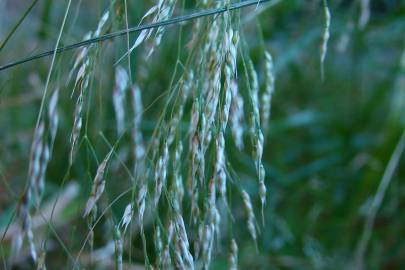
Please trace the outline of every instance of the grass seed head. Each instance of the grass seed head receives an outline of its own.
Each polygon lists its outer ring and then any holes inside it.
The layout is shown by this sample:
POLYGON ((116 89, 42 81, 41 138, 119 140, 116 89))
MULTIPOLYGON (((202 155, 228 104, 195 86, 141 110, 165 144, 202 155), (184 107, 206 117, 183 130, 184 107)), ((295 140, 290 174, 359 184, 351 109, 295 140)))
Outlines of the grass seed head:
POLYGON ((255 243, 257 239, 257 236, 255 224, 256 221, 250 197, 248 193, 244 190, 242 190, 242 197, 244 205, 248 215, 247 226, 248 226, 248 230, 255 243))
POLYGON ((128 226, 131 222, 133 214, 133 208, 132 203, 131 203, 127 205, 124 211, 124 213, 120 223, 122 224, 120 225, 124 228, 124 232, 126 231, 128 226))
POLYGON ((116 117, 117 129, 118 135, 121 135, 123 133, 125 124, 125 101, 126 97, 125 96, 128 84, 129 78, 127 73, 125 69, 119 66, 116 68, 115 81, 115 85, 113 91, 113 96, 112 96, 115 113, 116 117))
POLYGON ((265 134, 267 134, 268 129, 269 127, 269 123, 271 110, 271 106, 272 96, 274 91, 275 79, 273 64, 272 56, 269 52, 265 51, 265 75, 266 81, 265 90, 262 95, 261 98, 261 121, 262 121, 261 125, 265 134))
POLYGON ((236 242, 233 238, 231 241, 231 251, 229 255, 229 270, 237 270, 238 268, 238 247, 236 242))
POLYGON ((92 188, 89 199, 88 200, 86 204, 85 210, 83 215, 84 217, 89 215, 95 206, 95 205, 101 196, 104 190, 105 186, 105 180, 104 175, 106 166, 112 154, 113 150, 113 148, 106 156, 103 161, 102 161, 98 167, 95 178, 94 177, 92 188))

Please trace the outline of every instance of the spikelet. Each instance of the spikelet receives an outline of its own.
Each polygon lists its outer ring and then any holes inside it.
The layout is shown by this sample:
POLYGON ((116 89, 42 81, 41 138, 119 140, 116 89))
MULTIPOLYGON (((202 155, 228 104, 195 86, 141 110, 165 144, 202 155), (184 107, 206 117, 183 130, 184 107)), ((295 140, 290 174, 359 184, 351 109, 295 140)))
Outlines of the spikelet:
POLYGON ((207 210, 208 218, 209 222, 213 223, 215 219, 216 205, 216 187, 217 185, 214 177, 209 181, 208 186, 208 196, 207 205, 208 209, 207 210))
MULTIPOLYGON (((121 61, 127 54, 129 54, 144 41, 148 39, 151 35, 153 33, 153 29, 146 29, 141 31, 133 45, 125 55, 120 58, 117 62, 121 61)), ((141 19, 140 23, 147 17, 157 12, 158 12, 160 3, 159 4, 151 7, 144 15, 141 19)), ((156 22, 156 16, 157 16, 156 14, 152 22, 152 23, 156 22)), ((162 2, 161 0, 159 1, 162 2)))
POLYGON ((19 254, 21 250, 23 242, 24 234, 23 228, 24 228, 23 224, 24 224, 28 214, 28 207, 27 192, 22 198, 21 202, 19 202, 19 203, 16 210, 16 224, 18 225, 18 229, 17 231, 12 237, 11 252, 10 261, 13 262, 15 258, 15 254, 19 254))
POLYGON ((198 204, 198 178, 203 178, 203 168, 204 168, 202 163, 203 159, 200 149, 200 144, 198 135, 194 134, 191 139, 192 139, 191 144, 191 166, 188 187, 189 193, 191 196, 191 201, 192 215, 194 223, 195 223, 198 216, 200 212, 198 204))
POLYGON ((16 258, 15 257, 21 250, 23 242, 24 237, 24 233, 20 227, 17 232, 13 235, 11 246, 11 252, 10 258, 9 260, 11 265, 16 258))
POLYGON ((224 46, 226 51, 224 73, 225 77, 224 88, 225 96, 222 113, 221 126, 222 131, 225 132, 226 127, 228 122, 229 115, 232 99, 232 89, 231 89, 233 82, 236 77, 236 61, 238 38, 237 32, 232 30, 233 29, 229 27, 228 31, 225 35, 224 46))
POLYGON ((259 89, 258 76, 252 61, 249 57, 247 61, 247 66, 249 74, 250 91, 250 95, 252 106, 253 114, 254 120, 253 118, 254 123, 251 127, 251 133, 255 133, 255 129, 258 124, 260 123, 259 106, 259 102, 258 97, 259 89))
POLYGON ((174 252, 174 262, 177 270, 178 269, 186 269, 184 263, 180 249, 178 243, 178 241, 175 241, 174 247, 173 250, 174 248, 173 254, 174 252))
POLYGON ((43 174, 44 168, 43 170, 44 165, 43 161, 48 161, 43 159, 44 154, 46 146, 44 143, 44 135, 45 125, 43 121, 41 121, 38 126, 35 130, 31 149, 31 153, 29 169, 28 175, 29 179, 28 193, 28 197, 39 201, 39 198, 41 194, 41 188, 43 181, 43 174))
MULTIPOLYGON (((159 0, 158 4, 153 6, 145 13, 140 22, 140 25, 145 18, 154 14, 153 18, 151 22, 152 24, 161 21, 166 20, 170 18, 173 12, 176 0, 159 0)), ((141 31, 133 45, 126 54, 125 54, 116 62, 119 62, 128 54, 132 53, 132 51, 153 35, 154 27, 150 29, 146 29, 141 31)), ((162 26, 157 29, 155 36, 155 39, 151 48, 147 56, 148 58, 153 52, 155 47, 159 46, 164 32, 164 26, 162 26)))
POLYGON ((174 252, 173 250, 174 258, 174 263, 178 269, 194 269, 194 259, 191 254, 189 250, 189 243, 184 222, 182 215, 178 212, 176 210, 173 214, 173 218, 169 227, 169 231, 173 230, 173 236, 170 235, 170 238, 173 237, 174 245, 173 244, 174 252))
POLYGON ((104 190, 105 186, 105 180, 104 175, 106 166, 113 152, 113 148, 106 156, 99 166, 98 167, 96 175, 93 181, 92 189, 90 195, 90 196, 86 204, 85 210, 83 216, 85 217, 89 215, 95 206, 97 202, 101 196, 104 190))
POLYGON ((74 159, 75 154, 78 141, 78 139, 80 135, 82 124, 82 120, 83 100, 83 92, 80 92, 79 96, 76 103, 74 114, 74 121, 71 135, 70 136, 70 142, 71 146, 70 153, 70 164, 72 164, 74 159))
POLYGON ((188 239, 184 222, 182 215, 179 213, 175 213, 175 217, 174 224, 175 230, 178 236, 184 243, 187 249, 189 248, 189 243, 188 239))
POLYGON ((202 120, 200 142, 201 140, 203 152, 205 152, 211 140, 211 129, 214 122, 219 100, 219 96, 221 87, 221 67, 218 56, 214 55, 211 59, 209 71, 210 76, 209 81, 207 87, 208 92, 205 99, 205 106, 204 111, 202 116, 204 121, 202 120))
POLYGON ((84 92, 88 86, 89 78, 89 67, 90 63, 88 59, 86 59, 80 68, 77 75, 75 85, 75 89, 77 85, 80 87, 80 92, 76 102, 74 113, 74 121, 72 131, 70 137, 70 142, 71 146, 70 151, 70 164, 72 164, 75 156, 78 139, 80 135, 82 124, 82 114, 83 108, 84 92))
POLYGON ((141 91, 138 85, 134 84, 131 89, 132 95, 133 119, 133 125, 132 138, 134 146, 134 154, 135 160, 136 162, 140 162, 144 156, 145 152, 145 148, 143 144, 143 138, 142 133, 140 127, 142 119, 143 110, 142 101, 141 91))
POLYGON ((185 242, 182 238, 178 238, 177 245, 177 249, 179 252, 183 262, 181 269, 188 269, 193 270, 194 268, 194 260, 185 242))
POLYGON ((184 191, 183 180, 181 173, 181 158, 183 150, 183 145, 181 141, 179 141, 176 148, 175 153, 175 157, 173 161, 173 173, 174 187, 173 187, 175 194, 175 198, 179 205, 180 208, 184 195, 184 191))
POLYGON ((198 126, 200 115, 200 110, 199 99, 197 98, 195 98, 192 105, 191 113, 191 117, 188 134, 189 134, 190 139, 189 144, 190 150, 192 147, 192 137, 196 134, 198 126))
POLYGON ((166 231, 167 235, 167 239, 165 247, 163 253, 162 263, 163 269, 171 269, 172 267, 171 268, 172 263, 170 255, 170 246, 173 240, 173 234, 174 226, 172 220, 170 220, 166 231))
POLYGON ((209 265, 210 265, 214 239, 214 226, 210 225, 205 225, 203 233, 202 244, 202 250, 203 268, 205 269, 209 269, 209 265))
POLYGON ((257 235, 256 231, 255 222, 256 222, 250 197, 246 191, 244 190, 242 190, 242 197, 244 205, 248 215, 248 220, 247 222, 248 230, 251 236, 255 243, 256 245, 257 235))
POLYGON ((75 81, 74 88, 72 92, 72 96, 73 96, 75 89, 79 86, 81 89, 82 92, 88 85, 88 77, 90 61, 88 57, 86 59, 81 65, 77 73, 75 81))
POLYGON ((225 147, 225 141, 223 132, 219 132, 219 133, 216 140, 216 159, 215 170, 219 191, 225 202, 226 200, 226 183, 225 162, 225 153, 224 155, 225 147))
POLYGON ((263 226, 264 224, 264 209, 266 202, 266 196, 267 190, 264 182, 265 178, 265 171, 264 167, 262 163, 263 148, 264 140, 261 130, 258 131, 258 132, 255 150, 256 154, 256 165, 258 173, 259 187, 259 194, 261 201, 261 211, 263 226))
POLYGON ((328 41, 330 37, 330 28, 331 16, 327 2, 327 0, 323 0, 323 4, 325 20, 324 33, 323 31, 322 41, 320 49, 320 56, 321 74, 321 78, 323 82, 324 76, 324 63, 326 56, 328 44, 328 41))
POLYGON ((196 239, 194 241, 194 257, 197 261, 198 260, 201 252, 201 248, 203 243, 202 244, 203 235, 204 223, 200 223, 198 226, 197 235, 196 239))
MULTIPOLYGON (((77 69, 80 65, 81 66, 86 59, 89 52, 89 47, 83 47, 79 49, 76 58, 75 56, 75 61, 71 70, 69 74, 68 80, 70 81, 74 73, 77 69)), ((89 32, 86 33, 83 38, 83 41, 87 40, 91 38, 93 34, 90 30, 89 32)))
MULTIPOLYGON (((50 158, 50 147, 46 138, 45 129, 45 124, 42 119, 39 124, 34 133, 34 137, 32 145, 29 169, 28 174, 29 179, 28 192, 28 197, 34 199, 38 203, 39 203, 43 193, 45 186, 45 177, 46 171, 50 158)), ((56 91, 51 99, 50 104, 48 109, 49 125, 49 132, 51 136, 49 144, 53 144, 54 137, 56 133, 58 118, 56 110, 57 96, 55 96, 56 91)))
POLYGON ((158 226, 156 226, 155 231, 155 246, 156 262, 156 266, 160 269, 162 266, 163 260, 162 262, 163 256, 163 244, 160 227, 158 226))
POLYGON ((274 73, 273 62, 271 54, 267 51, 266 50, 264 54, 265 56, 265 75, 266 81, 265 90, 262 95, 261 98, 261 126, 265 135, 267 135, 267 134, 269 127, 269 123, 271 111, 271 107, 272 97, 274 91, 275 83, 275 77, 274 73))
POLYGON ((253 148, 253 152, 252 154, 255 164, 256 170, 258 177, 259 189, 259 193, 261 201, 262 209, 262 220, 264 225, 264 208, 266 201, 266 188, 264 183, 265 177, 265 170, 262 161, 264 142, 264 137, 260 125, 259 105, 258 100, 258 94, 259 88, 257 74, 254 68, 252 61, 248 58, 248 68, 250 80, 251 84, 250 83, 251 91, 250 96, 252 107, 251 119, 250 124, 250 130, 253 148))
POLYGON ((189 149, 190 153, 191 163, 190 171, 188 179, 188 192, 191 197, 192 211, 191 209, 194 223, 199 214, 198 199, 198 179, 204 176, 204 169, 203 162, 204 158, 200 150, 200 139, 197 132, 198 128, 199 122, 204 119, 203 116, 200 119, 200 108, 199 99, 195 98, 193 103, 191 113, 191 121, 189 129, 189 149))
POLYGON ((209 211, 212 213, 211 216, 212 217, 210 223, 211 226, 213 226, 213 230, 214 230, 216 235, 219 240, 220 236, 220 229, 221 215, 220 215, 217 207, 216 207, 209 211))
POLYGON ((167 180, 167 169, 169 157, 169 154, 167 142, 166 141, 163 145, 163 152, 159 158, 157 162, 156 168, 155 171, 155 188, 154 201, 155 207, 156 207, 159 201, 161 195, 162 189, 166 184, 167 180))
POLYGON ((32 229, 31 219, 30 215, 27 215, 27 218, 24 230, 26 231, 27 238, 29 246, 30 252, 30 254, 34 262, 37 262, 38 257, 34 241, 34 237, 32 229))
POLYGON ((216 57, 216 60, 211 62, 212 66, 209 72, 212 72, 210 82, 208 86, 208 91, 206 99, 206 103, 204 112, 204 116, 206 119, 202 128, 202 133, 203 151, 205 152, 211 140, 211 129, 214 122, 218 107, 219 97, 221 86, 221 70, 220 59, 216 57))
POLYGON ((238 268, 238 247, 236 242, 233 238, 231 241, 231 251, 229 255, 229 270, 237 270, 238 268))
POLYGON ((93 36, 94 37, 99 37, 102 32, 105 29, 103 29, 107 22, 110 16, 109 15, 109 10, 108 10, 104 12, 104 13, 100 19, 98 23, 97 28, 94 33, 93 36))
POLYGON ((147 186, 144 184, 142 184, 138 192, 137 198, 138 214, 138 219, 141 225, 142 228, 143 226, 143 221, 145 209, 146 206, 145 203, 147 192, 147 186))
MULTIPOLYGON (((81 83, 81 91, 87 88, 89 79, 89 68, 91 63, 93 63, 95 58, 88 55, 94 52, 94 45, 89 47, 82 47, 76 57, 68 78, 70 80, 76 70, 78 69, 76 76, 74 87, 72 93, 72 97, 77 86, 81 83)), ((110 17, 109 14, 109 10, 107 10, 100 19, 96 29, 94 32, 89 32, 85 34, 83 40, 88 40, 92 38, 96 38, 100 36, 101 33, 105 31, 105 27, 110 17)))
POLYGON ((113 102, 116 118, 117 127, 117 131, 118 135, 120 135, 124 132, 125 112, 125 101, 126 97, 125 96, 128 84, 129 78, 128 80, 128 75, 125 69, 119 66, 116 69, 115 80, 115 84, 113 92, 113 102))
POLYGON ((230 83, 230 89, 232 96, 232 101, 230 109, 230 119, 231 131, 236 145, 239 150, 241 150, 244 148, 243 137, 244 129, 243 127, 244 103, 242 98, 238 92, 238 86, 236 82, 237 81, 232 80, 230 83))
POLYGON ((225 132, 228 122, 231 104, 232 102, 232 96, 231 89, 227 89, 226 91, 225 89, 225 97, 222 111, 221 118, 221 126, 222 132, 225 132))
POLYGON ((56 136, 59 120, 58 112, 57 111, 57 107, 59 96, 59 89, 56 89, 52 95, 50 100, 49 103, 48 108, 49 126, 51 137, 51 144, 53 144, 56 136))
MULTIPOLYGON (((156 22, 159 21, 163 21, 168 19, 172 16, 175 5, 177 0, 160 0, 159 11, 156 18, 156 22)), ((164 26, 160 26, 156 31, 155 37, 154 39, 154 43, 150 49, 150 50, 147 56, 148 57, 152 54, 155 48, 160 45, 164 32, 165 28, 164 26)))
POLYGON ((201 252, 204 266, 205 270, 209 267, 213 250, 213 246, 215 235, 219 240, 219 234, 220 216, 216 204, 216 199, 217 181, 215 176, 208 182, 208 196, 206 202, 206 212, 205 222, 201 222, 198 227, 198 238, 195 240, 194 245, 195 257, 198 258, 201 252))
MULTIPOLYGON (((32 226, 31 215, 29 211, 29 200, 30 195, 26 192, 21 199, 21 201, 18 206, 16 212, 16 221, 19 227, 19 229, 15 236, 13 237, 12 250, 16 252, 11 254, 19 254, 21 249, 24 237, 25 236, 28 242, 31 257, 34 262, 37 262, 38 256, 37 258, 37 253, 34 241, 34 236, 32 230, 32 226)), ((13 255, 12 260, 15 259, 13 255)))
POLYGON ((35 263, 37 260, 37 254, 33 238, 31 216, 29 212, 29 204, 30 196, 27 191, 23 196, 17 208, 16 213, 16 221, 18 225, 18 231, 13 235, 12 244, 12 255, 10 259, 12 263, 16 259, 15 255, 20 254, 23 241, 24 237, 26 237, 29 245, 30 253, 32 259, 35 263))
POLYGON ((133 214, 133 208, 132 203, 131 203, 127 205, 124 211, 124 213, 120 223, 121 223, 121 227, 125 228, 124 229, 124 234, 126 231, 128 226, 131 222, 133 214))

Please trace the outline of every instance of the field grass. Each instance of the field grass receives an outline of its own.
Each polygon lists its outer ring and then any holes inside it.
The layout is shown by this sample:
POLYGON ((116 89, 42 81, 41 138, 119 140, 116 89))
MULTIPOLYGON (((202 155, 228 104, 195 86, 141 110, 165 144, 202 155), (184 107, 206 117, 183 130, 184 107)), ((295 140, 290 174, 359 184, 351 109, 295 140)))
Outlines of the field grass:
POLYGON ((6 0, 0 3, 0 196, 1 269, 402 269, 405 265, 404 162, 405 133, 405 3, 399 0, 357 1, 294 0, 246 1, 188 1, 184 0, 136 1, 127 0, 97 1, 6 0), (48 51, 50 55, 5 68, 7 64, 48 51), (62 52, 52 50, 81 42, 87 43, 62 52))

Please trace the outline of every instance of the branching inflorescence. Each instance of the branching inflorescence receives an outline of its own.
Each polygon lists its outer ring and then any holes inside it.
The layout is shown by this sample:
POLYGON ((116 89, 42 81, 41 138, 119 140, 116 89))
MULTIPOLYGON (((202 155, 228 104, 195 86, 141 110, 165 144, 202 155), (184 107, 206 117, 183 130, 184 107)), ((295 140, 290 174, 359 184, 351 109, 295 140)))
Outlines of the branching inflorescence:
MULTIPOLYGON (((143 82, 130 82, 128 71, 120 66, 116 67, 111 98, 115 116, 118 141, 130 130, 132 157, 120 162, 133 162, 133 172, 129 172, 132 188, 132 196, 118 222, 111 218, 109 222, 112 226, 116 268, 122 270, 125 239, 132 236, 126 232, 134 221, 138 222, 144 249, 145 263, 148 267, 154 265, 161 269, 177 268, 182 269, 209 268, 221 240, 221 225, 225 220, 233 222, 232 211, 233 206, 229 196, 231 190, 235 190, 247 213, 247 229, 256 245, 258 234, 258 227, 250 195, 242 188, 243 184, 230 173, 231 165, 226 153, 233 147, 242 152, 247 145, 252 151, 252 156, 258 182, 257 188, 262 206, 262 216, 266 200, 265 171, 263 164, 264 137, 262 127, 267 133, 274 84, 273 60, 269 53, 265 52, 266 67, 264 92, 261 94, 258 74, 251 59, 247 58, 245 67, 247 88, 240 83, 243 79, 238 77, 238 69, 241 35, 238 14, 225 11, 210 17, 201 17, 194 21, 192 38, 188 57, 178 81, 169 90, 169 95, 153 134, 150 138, 142 134, 143 110, 142 94, 143 82), (145 233, 146 219, 152 220, 154 231, 154 241, 147 242, 145 233), (154 242, 157 261, 149 262, 146 244, 154 242), (132 108, 132 116, 127 115, 127 104, 132 108), (247 143, 245 135, 250 135, 251 143, 247 143), (126 101, 130 94, 131 102, 126 101), (182 126, 187 123, 186 131, 182 126), (125 121, 131 117, 133 121, 125 121)), ((81 47, 77 54, 69 77, 74 83, 71 97, 75 99, 74 117, 70 140, 69 167, 75 163, 82 133, 87 133, 87 128, 83 131, 85 108, 90 109, 89 92, 98 54, 98 46, 81 47)), ((58 125, 57 106, 59 93, 56 89, 49 103, 49 121, 41 121, 35 133, 31 160, 29 194, 33 193, 40 197, 44 186, 44 175, 58 125)), ((88 221, 90 246, 93 247, 94 229, 97 224, 98 207, 105 193, 109 165, 114 157, 116 149, 114 144, 99 165, 95 173, 83 215, 88 221)), ((161 43, 166 28, 162 25, 156 28, 143 29, 125 56, 147 41, 146 62, 161 43)), ((141 21, 151 19, 152 24, 170 19, 176 7, 176 0, 159 0, 157 4, 150 8, 143 17, 141 21)), ((21 205, 18 217, 32 247, 32 258, 38 260, 33 242, 27 205, 21 205)), ((84 40, 100 37, 111 25, 112 16, 108 10, 102 16, 95 31, 87 34, 84 40)), ((229 269, 237 269, 238 249, 236 238, 230 241, 229 269)), ((230 5, 230 1, 202 1, 198 6, 213 10, 230 5)), ((21 243, 20 237, 16 242, 21 243)))

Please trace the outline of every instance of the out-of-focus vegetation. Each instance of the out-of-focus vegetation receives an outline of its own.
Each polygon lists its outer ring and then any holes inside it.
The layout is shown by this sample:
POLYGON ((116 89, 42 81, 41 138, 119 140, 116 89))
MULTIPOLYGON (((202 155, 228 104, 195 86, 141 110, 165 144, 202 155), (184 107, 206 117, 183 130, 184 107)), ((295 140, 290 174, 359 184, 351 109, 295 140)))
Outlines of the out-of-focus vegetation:
MULTIPOLYGON (((248 146, 243 152, 236 149, 229 133, 225 137, 230 174, 237 175, 238 183, 251 195, 259 229, 257 251, 246 227, 246 215, 235 188, 230 188, 230 207, 235 220, 224 221, 210 269, 227 269, 230 238, 235 238, 239 246, 238 259, 239 269, 357 269, 364 262, 364 269, 403 269, 405 265, 405 160, 396 149, 404 148, 405 104, 405 2, 400 0, 352 1, 328 1, 331 14, 330 36, 322 81, 319 50, 325 22, 322 1, 281 0, 275 6, 266 4, 240 10, 240 32, 242 48, 251 56, 259 76, 260 90, 264 89, 264 50, 272 53, 276 78, 269 132, 265 138, 263 161, 266 172, 267 202, 264 212, 264 228, 261 223, 260 205, 255 168, 248 146), (371 234, 363 255, 358 251, 366 230, 371 234), (365 226, 374 206, 378 208, 370 227, 365 226), (387 190, 380 191, 385 171, 387 190), (376 195, 384 197, 380 204, 375 205, 376 195), (387 166, 390 160, 398 161, 392 169, 387 166)), ((81 139, 75 160, 69 170, 70 137, 76 100, 71 97, 75 79, 68 79, 78 50, 57 54, 48 89, 60 88, 59 107, 59 127, 46 176, 46 189, 40 206, 32 218, 34 237, 39 248, 47 238, 46 266, 50 269, 72 269, 76 258, 85 269, 114 269, 114 249, 111 220, 119 222, 126 206, 131 199, 131 192, 120 195, 132 185, 126 171, 131 169, 131 132, 117 137, 116 120, 111 96, 114 87, 115 63, 127 50, 126 36, 96 44, 94 71, 89 82, 89 94, 86 100, 85 137, 81 139), (108 152, 111 145, 115 145, 117 155, 113 155, 108 171, 103 206, 114 203, 94 229, 94 246, 81 248, 88 235, 88 221, 82 216, 97 166, 108 152), (52 224, 47 223, 56 197, 60 198, 54 211, 52 224)), ((47 57, 0 71, 0 220, 2 268, 11 269, 11 257, 14 269, 34 269, 26 240, 19 254, 13 254, 11 243, 12 234, 16 233, 15 214, 26 186, 32 140, 51 59, 47 57)), ((149 140, 166 103, 172 81, 177 82, 191 49, 189 45, 193 30, 191 22, 167 27, 161 43, 146 61, 142 57, 143 44, 131 54, 132 80, 140 83, 144 110, 141 128, 145 141, 149 140)), ((39 0, 32 10, 0 52, 0 65, 53 48, 56 42, 68 1, 39 0)), ((116 0, 114 6, 107 1, 72 1, 60 45, 66 45, 80 41, 89 30, 94 30, 105 9, 112 8, 112 22, 106 32, 125 29, 124 0, 116 0)), ((144 248, 136 223, 124 237, 124 269, 142 269, 144 262, 144 248)), ((0 3, 0 38, 1 42, 29 6, 30 1, 5 0, 0 3)), ((137 25, 145 12, 153 5, 152 1, 127 0, 129 26, 137 25)), ((152 264, 157 257, 154 246, 155 222, 150 221, 151 210, 146 210, 144 227, 147 238, 147 251, 152 264)), ((173 16, 195 11, 197 1, 178 1, 173 16)), ((246 84, 239 50, 238 55, 238 74, 241 86, 246 84)), ((182 121, 182 130, 186 133, 191 122, 188 112, 182 121)), ((129 97, 125 112, 131 111, 129 97)), ((190 112, 191 103, 187 103, 185 111, 190 112)), ((130 34, 130 45, 137 38, 130 34)), ((120 64, 127 69, 126 58, 120 64)), ((162 220, 166 213, 160 209, 162 220)))

